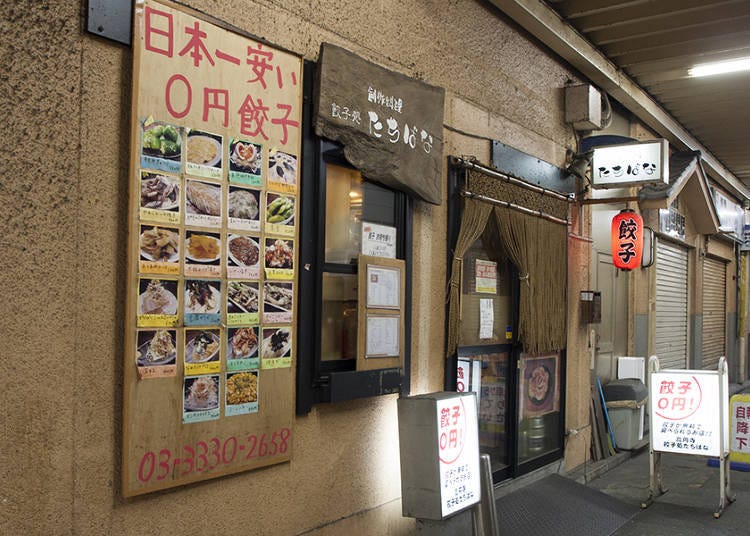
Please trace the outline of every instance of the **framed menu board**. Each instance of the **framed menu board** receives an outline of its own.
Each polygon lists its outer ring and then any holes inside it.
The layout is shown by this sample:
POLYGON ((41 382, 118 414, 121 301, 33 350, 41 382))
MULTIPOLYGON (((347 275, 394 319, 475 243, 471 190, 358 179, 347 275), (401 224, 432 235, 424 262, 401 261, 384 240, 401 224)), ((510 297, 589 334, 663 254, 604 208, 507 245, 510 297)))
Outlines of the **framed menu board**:
POLYGON ((215 20, 176 4, 146 0, 135 3, 129 226, 124 369, 123 461, 122 490, 125 497, 287 461, 292 454, 296 341, 297 233, 302 96, 302 58, 243 34, 215 20))
POLYGON ((358 336, 357 371, 372 370, 403 366, 405 331, 404 305, 405 297, 405 265, 404 260, 364 255, 360 255, 358 264, 359 268, 358 283, 358 336))

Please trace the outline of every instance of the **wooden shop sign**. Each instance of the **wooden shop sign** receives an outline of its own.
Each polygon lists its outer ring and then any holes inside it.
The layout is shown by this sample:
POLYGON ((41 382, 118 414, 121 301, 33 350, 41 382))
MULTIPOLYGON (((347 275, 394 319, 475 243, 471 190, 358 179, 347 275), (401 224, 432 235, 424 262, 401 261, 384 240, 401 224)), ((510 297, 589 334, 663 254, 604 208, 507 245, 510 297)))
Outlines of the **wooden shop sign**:
POLYGON ((442 136, 444 89, 432 86, 376 65, 344 49, 324 42, 321 47, 315 89, 315 127, 317 135, 340 142, 344 147, 344 155, 365 177, 437 205, 441 204, 442 136))

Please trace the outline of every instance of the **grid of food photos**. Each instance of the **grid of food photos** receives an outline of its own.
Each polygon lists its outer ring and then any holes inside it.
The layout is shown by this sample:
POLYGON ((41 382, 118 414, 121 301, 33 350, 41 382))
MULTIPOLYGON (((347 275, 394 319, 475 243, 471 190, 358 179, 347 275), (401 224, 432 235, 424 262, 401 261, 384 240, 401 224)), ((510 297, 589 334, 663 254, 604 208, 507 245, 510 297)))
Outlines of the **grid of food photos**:
POLYGON ((140 121, 140 201, 138 217, 138 270, 135 355, 139 381, 157 381, 159 377, 182 377, 182 421, 186 424, 258 412, 263 402, 258 397, 264 371, 292 366, 295 295, 295 261, 299 155, 291 154, 239 136, 231 137, 172 124, 149 117, 140 121))

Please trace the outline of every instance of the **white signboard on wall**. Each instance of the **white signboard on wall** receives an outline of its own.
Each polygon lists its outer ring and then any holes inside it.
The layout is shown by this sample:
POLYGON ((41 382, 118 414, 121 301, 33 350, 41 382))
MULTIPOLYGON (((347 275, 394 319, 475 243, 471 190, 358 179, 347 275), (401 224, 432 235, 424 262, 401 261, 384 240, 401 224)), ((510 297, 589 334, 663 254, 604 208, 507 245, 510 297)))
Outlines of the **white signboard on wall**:
POLYGON ((611 188, 663 183, 667 184, 669 180, 669 163, 668 142, 662 138, 661 140, 595 147, 591 167, 592 184, 594 188, 611 188))
POLYGON ((652 419, 651 440, 654 451, 710 456, 727 455, 729 447, 729 434, 728 401, 720 406, 720 393, 728 393, 728 382, 726 374, 721 376, 715 371, 690 370, 667 370, 651 374, 649 400, 652 419), (720 453, 720 433, 724 434, 724 454, 720 453), (724 381, 724 387, 720 390, 720 381, 724 381), (721 407, 725 408, 722 415, 721 407))

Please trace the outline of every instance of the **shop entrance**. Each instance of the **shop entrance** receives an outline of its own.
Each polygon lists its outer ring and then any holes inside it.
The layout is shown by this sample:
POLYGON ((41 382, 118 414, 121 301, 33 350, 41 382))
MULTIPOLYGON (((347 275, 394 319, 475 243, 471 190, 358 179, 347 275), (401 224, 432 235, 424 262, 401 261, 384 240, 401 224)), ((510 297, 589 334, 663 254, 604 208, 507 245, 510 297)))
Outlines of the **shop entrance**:
MULTIPOLYGON (((516 477, 559 459, 563 452, 564 365, 565 319, 566 228, 558 223, 547 225, 536 216, 520 219, 508 217, 507 212, 496 213, 492 202, 466 200, 449 204, 449 220, 460 225, 452 230, 451 276, 449 286, 448 347, 456 352, 446 362, 446 390, 474 391, 477 397, 480 452, 490 455, 494 482, 516 477), (558 321, 561 325, 561 336, 555 331, 558 321), (562 348, 547 351, 543 348, 562 348)), ((481 178, 471 175, 475 186, 480 186, 481 178)))
POLYGON ((461 325, 458 352, 457 389, 463 391, 473 390, 478 395, 478 408, 480 452, 490 454, 493 472, 508 475, 512 460, 512 440, 515 436, 513 419, 515 402, 509 395, 514 392, 515 382, 512 373, 517 367, 514 333, 516 324, 517 282, 514 286, 513 268, 500 249, 492 246, 491 232, 487 232, 484 237, 476 241, 464 256, 464 265, 473 269, 464 271, 461 283, 461 325), (489 315, 493 318, 492 326, 486 326, 489 315), (477 278, 477 270, 482 271, 483 278, 477 278))

